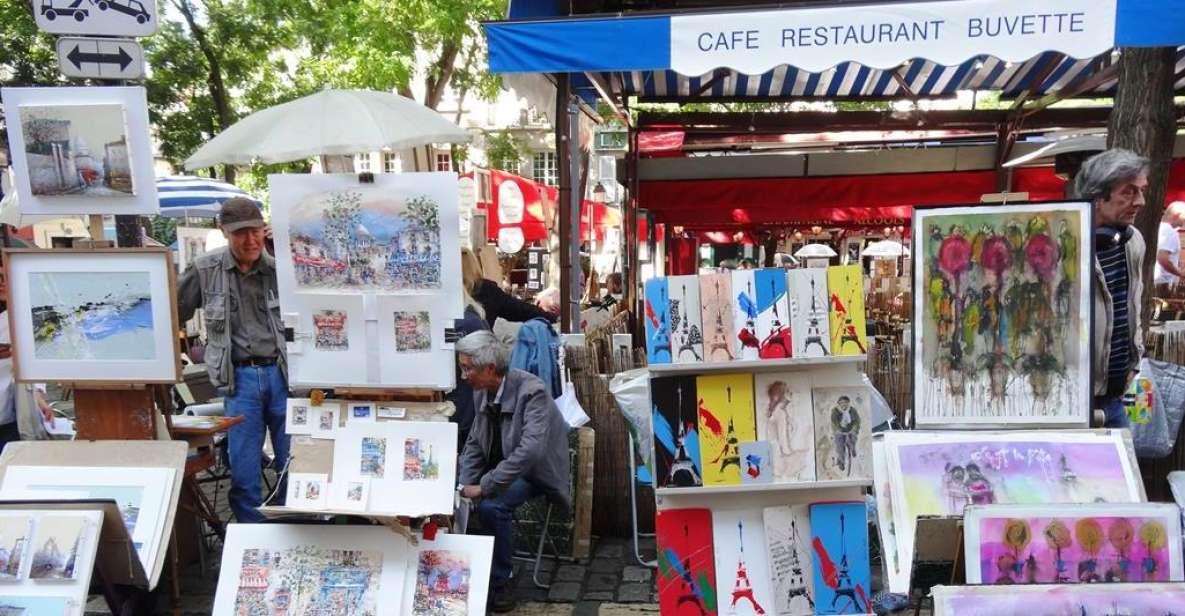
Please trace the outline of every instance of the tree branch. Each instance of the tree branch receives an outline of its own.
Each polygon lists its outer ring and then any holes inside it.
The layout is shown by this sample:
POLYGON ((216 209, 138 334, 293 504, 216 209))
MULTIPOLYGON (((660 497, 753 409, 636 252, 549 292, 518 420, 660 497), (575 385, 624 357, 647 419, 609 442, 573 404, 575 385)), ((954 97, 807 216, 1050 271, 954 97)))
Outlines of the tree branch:
MULTIPOLYGON (((173 4, 183 16, 201 52, 206 59, 208 64, 207 85, 208 91, 214 104, 219 130, 224 130, 230 126, 233 120, 228 93, 223 78, 220 57, 210 42, 205 30, 195 19, 193 8, 189 0, 173 0, 173 4)), ((235 175, 235 169, 233 165, 226 165, 224 169, 224 177, 227 182, 233 183, 235 175)))

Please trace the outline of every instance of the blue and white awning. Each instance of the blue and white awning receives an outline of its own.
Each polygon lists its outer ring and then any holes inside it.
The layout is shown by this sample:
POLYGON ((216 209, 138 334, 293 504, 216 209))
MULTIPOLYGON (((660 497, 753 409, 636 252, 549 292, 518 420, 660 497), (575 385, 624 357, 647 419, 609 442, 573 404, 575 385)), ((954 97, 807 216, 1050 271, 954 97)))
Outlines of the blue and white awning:
POLYGON ((247 193, 231 184, 213 179, 193 176, 170 176, 157 179, 157 187, 160 203, 160 215, 166 217, 216 217, 224 201, 233 197, 244 197, 260 203, 247 193))

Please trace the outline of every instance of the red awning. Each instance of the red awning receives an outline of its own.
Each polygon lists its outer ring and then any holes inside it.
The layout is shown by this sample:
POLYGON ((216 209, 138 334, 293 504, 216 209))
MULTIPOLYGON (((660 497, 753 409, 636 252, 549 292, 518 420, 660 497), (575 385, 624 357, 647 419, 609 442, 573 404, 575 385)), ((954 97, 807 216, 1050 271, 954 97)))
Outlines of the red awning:
MULTIPOLYGON (((559 217, 555 210, 558 199, 558 189, 500 170, 488 169, 490 185, 488 190, 478 190, 478 195, 489 194, 489 200, 478 199, 478 207, 487 211, 488 224, 487 239, 492 242, 497 242, 500 229, 517 227, 522 229, 524 239, 527 243, 547 240, 547 222, 549 216, 559 217), (514 184, 522 196, 523 208, 520 222, 501 222, 498 210, 502 194, 514 194, 514 190, 506 191, 502 189, 504 183, 514 184)), ((587 238, 589 233, 589 217, 591 211, 597 239, 604 239, 604 227, 621 225, 621 211, 602 204, 586 200, 582 207, 580 237, 587 238)), ((474 177, 472 172, 464 177, 474 177)))

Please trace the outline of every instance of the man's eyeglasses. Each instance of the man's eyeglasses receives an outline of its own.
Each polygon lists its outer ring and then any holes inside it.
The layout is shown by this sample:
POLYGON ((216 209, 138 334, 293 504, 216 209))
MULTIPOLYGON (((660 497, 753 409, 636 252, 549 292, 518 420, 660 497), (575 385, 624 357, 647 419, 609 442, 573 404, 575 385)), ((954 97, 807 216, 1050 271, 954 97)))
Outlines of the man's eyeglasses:
POLYGON ((461 376, 465 377, 469 376, 478 371, 478 367, 472 364, 461 363, 459 366, 461 376))

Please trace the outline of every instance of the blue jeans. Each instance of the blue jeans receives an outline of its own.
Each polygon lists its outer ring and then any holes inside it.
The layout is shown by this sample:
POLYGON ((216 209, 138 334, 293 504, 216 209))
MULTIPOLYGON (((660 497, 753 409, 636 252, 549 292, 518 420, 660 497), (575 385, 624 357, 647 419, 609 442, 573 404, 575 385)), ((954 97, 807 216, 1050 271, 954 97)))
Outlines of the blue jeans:
POLYGON ((514 536, 513 516, 516 509, 531 498, 542 492, 528 481, 520 478, 512 483, 506 490, 491 498, 483 498, 476 504, 476 512, 485 531, 493 534, 494 542, 490 589, 500 589, 508 583, 513 572, 514 536))
MULTIPOLYGON (((289 439, 285 431, 287 384, 277 365, 264 366, 235 367, 235 394, 224 399, 225 416, 245 416, 246 420, 230 429, 228 437, 228 449, 231 471, 230 506, 238 522, 249 523, 265 521, 257 509, 263 502, 261 491, 261 480, 264 437, 270 431, 275 456, 274 467, 277 472, 283 469, 289 454, 289 439)), ((285 494, 282 483, 278 494, 285 494)))
POLYGON ((1098 404, 1100 408, 1104 411, 1105 419, 1103 428, 1130 428, 1130 420, 1125 407, 1123 395, 1113 398, 1100 400, 1098 404))

